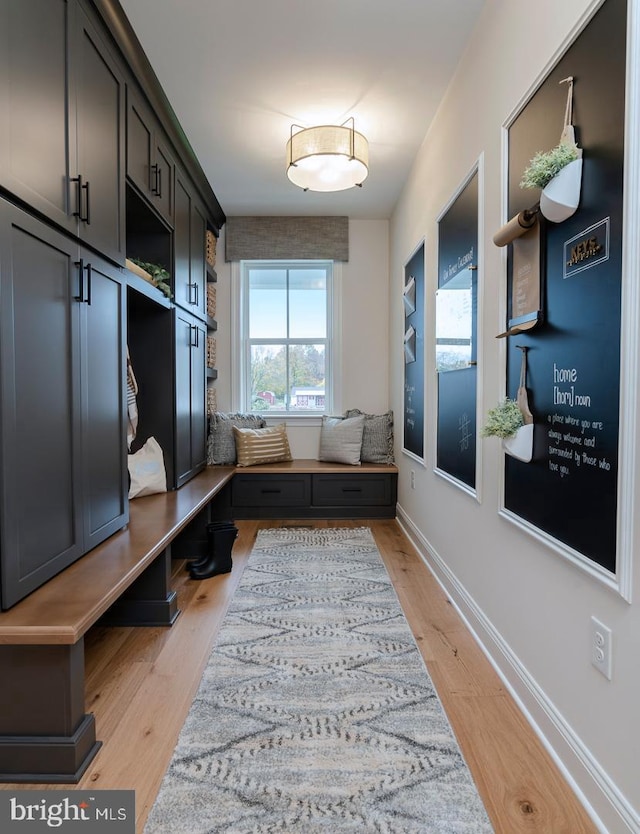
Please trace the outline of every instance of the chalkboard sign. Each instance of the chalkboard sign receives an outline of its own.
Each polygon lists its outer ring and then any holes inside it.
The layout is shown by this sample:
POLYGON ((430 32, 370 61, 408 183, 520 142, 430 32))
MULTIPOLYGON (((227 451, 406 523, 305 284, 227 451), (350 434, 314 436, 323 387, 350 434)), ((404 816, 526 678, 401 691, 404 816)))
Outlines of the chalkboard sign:
POLYGON ((478 207, 478 177, 476 171, 439 221, 438 254, 438 290, 436 294, 436 351, 438 375, 437 468, 474 489, 476 481, 476 387, 478 207))
MULTIPOLYGON (((535 419, 533 461, 528 464, 506 457, 505 508, 607 570, 616 571, 617 489, 619 419, 623 180, 626 28, 626 0, 606 0, 551 72, 509 128, 509 218, 536 202, 540 193, 518 187, 523 172, 534 152, 553 148, 560 139, 568 87, 560 82, 571 75, 574 79, 574 121, 577 142, 584 152, 581 200, 576 214, 559 224, 541 220, 544 287, 542 321, 525 334, 513 335, 508 338, 508 394, 514 398, 518 385, 521 354, 517 346, 527 346, 529 403, 535 419)), ((509 285, 512 277, 512 257, 508 257, 509 285)))
POLYGON ((404 275, 403 300, 405 315, 404 353, 405 358, 404 391, 404 449, 422 460, 424 453, 424 244, 421 244, 405 266, 404 275))

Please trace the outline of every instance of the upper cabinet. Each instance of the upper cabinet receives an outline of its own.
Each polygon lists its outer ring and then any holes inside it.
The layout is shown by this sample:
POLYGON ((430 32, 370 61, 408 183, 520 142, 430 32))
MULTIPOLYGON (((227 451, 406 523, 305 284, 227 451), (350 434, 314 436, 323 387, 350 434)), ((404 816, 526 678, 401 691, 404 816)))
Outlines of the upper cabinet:
POLYGON ((0 5, 0 108, 5 115, 0 126, 0 185, 43 215, 118 263, 124 263, 124 156, 125 94, 124 78, 92 21, 74 0, 4 0, 0 5))
POLYGON ((174 164, 157 121, 130 84, 127 89, 126 168, 127 177, 133 183, 148 202, 169 224, 173 226, 174 204, 174 164))
POLYGON ((178 170, 176 174, 174 250, 174 302, 198 317, 205 319, 207 314, 206 283, 206 260, 205 255, 207 222, 205 213, 188 179, 178 170))

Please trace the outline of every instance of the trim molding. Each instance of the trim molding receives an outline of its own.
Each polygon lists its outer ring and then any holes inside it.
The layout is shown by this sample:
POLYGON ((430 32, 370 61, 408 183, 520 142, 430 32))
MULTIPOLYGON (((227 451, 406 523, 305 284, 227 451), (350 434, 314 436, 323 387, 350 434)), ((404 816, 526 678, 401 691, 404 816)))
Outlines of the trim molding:
POLYGON ((397 521, 416 549, 426 566, 449 596, 453 605, 527 720, 599 830, 603 834, 615 831, 620 833, 637 834, 640 830, 640 817, 588 749, 568 724, 473 598, 401 506, 397 504, 397 521), (601 811, 596 813, 595 804, 601 811))

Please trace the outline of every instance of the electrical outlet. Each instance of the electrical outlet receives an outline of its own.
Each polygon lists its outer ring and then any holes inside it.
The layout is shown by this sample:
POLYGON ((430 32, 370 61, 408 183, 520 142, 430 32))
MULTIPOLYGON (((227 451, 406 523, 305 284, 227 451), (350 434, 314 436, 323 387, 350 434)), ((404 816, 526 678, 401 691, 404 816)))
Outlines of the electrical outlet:
POLYGON ((591 664, 608 679, 611 680, 612 676, 612 631, 606 626, 594 617, 591 617, 590 628, 591 664))
POLYGON ((411 489, 415 489, 415 470, 410 470, 410 483, 411 489))

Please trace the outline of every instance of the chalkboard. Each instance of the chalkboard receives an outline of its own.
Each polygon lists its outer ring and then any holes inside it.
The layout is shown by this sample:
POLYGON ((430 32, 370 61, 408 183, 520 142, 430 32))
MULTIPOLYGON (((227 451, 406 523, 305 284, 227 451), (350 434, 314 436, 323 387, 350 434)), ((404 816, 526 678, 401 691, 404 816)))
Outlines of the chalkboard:
POLYGON ((405 340, 404 349, 405 353, 404 394, 404 449, 422 460, 424 453, 424 244, 421 243, 405 266, 404 273, 404 288, 411 288, 411 294, 405 293, 403 300, 405 304, 405 340))
MULTIPOLYGON (((534 152, 550 149, 559 142, 568 87, 559 81, 574 76, 574 122, 577 142, 584 152, 581 202, 575 215, 559 224, 541 220, 544 287, 543 321, 525 334, 508 337, 508 394, 514 398, 518 385, 521 353, 517 345, 527 346, 529 403, 535 418, 534 461, 526 464, 506 456, 505 508, 607 570, 615 573, 620 374, 620 351, 625 72, 626 54, 626 0, 606 0, 551 72, 509 128, 509 218, 535 203, 540 193, 518 187, 523 172, 534 152)), ((509 286, 513 267, 508 257, 509 286)))
POLYGON ((478 177, 476 171, 439 221, 438 250, 438 294, 463 295, 463 302, 446 306, 444 316, 450 317, 450 307, 466 319, 461 330, 456 320, 447 327, 443 325, 437 298, 436 323, 436 353, 443 351, 445 358, 447 349, 463 351, 459 368, 454 360, 438 362, 437 456, 437 468, 474 489, 476 481, 476 411, 477 275, 478 228, 478 177), (455 369, 446 371, 447 366, 455 369))

